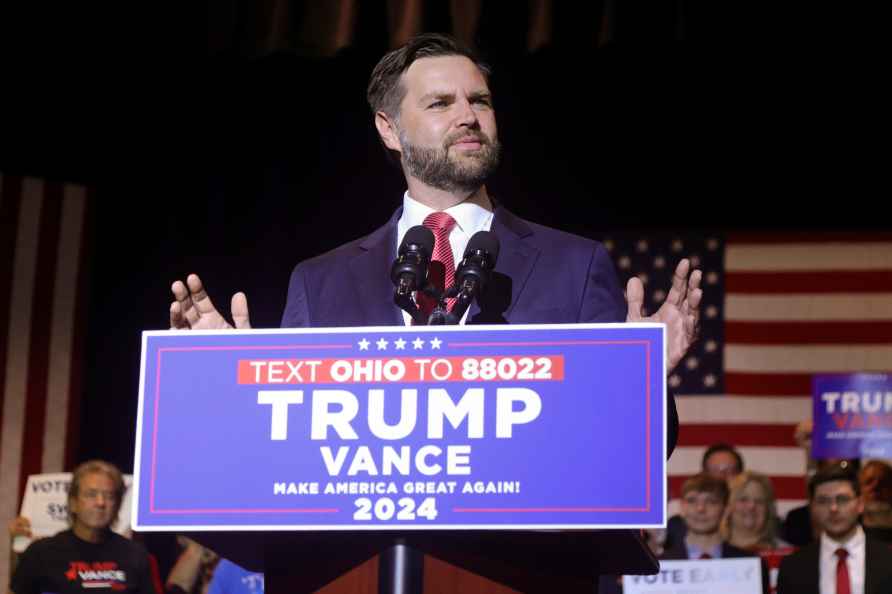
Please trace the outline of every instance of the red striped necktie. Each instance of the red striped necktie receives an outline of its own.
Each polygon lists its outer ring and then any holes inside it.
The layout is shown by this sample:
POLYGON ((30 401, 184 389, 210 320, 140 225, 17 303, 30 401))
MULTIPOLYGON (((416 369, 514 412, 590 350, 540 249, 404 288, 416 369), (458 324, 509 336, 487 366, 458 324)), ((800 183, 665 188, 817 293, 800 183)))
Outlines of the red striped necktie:
MULTIPOLYGON (((425 218, 422 224, 433 232, 435 241, 428 274, 428 281, 438 289, 441 293, 454 284, 455 274, 455 265, 451 246, 449 240, 449 235, 456 222, 448 213, 440 211, 432 213, 425 218)), ((426 318, 436 306, 436 301, 419 291, 416 295, 416 301, 426 318)), ((451 310, 456 300, 452 298, 447 300, 447 308, 451 310)))

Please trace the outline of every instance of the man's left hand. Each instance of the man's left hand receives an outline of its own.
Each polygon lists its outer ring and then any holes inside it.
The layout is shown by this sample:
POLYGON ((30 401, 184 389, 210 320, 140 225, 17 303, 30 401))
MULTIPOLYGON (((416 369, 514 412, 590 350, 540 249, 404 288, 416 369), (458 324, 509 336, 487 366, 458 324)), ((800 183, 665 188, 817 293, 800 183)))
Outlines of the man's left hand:
POLYGON ((644 318, 644 288, 640 279, 634 276, 627 282, 626 295, 628 306, 627 322, 650 322, 667 324, 667 356, 668 370, 672 371, 682 359, 696 340, 699 333, 699 309, 703 294, 700 285, 702 274, 700 270, 692 270, 689 259, 682 259, 675 270, 671 289, 663 304, 655 314, 644 318))

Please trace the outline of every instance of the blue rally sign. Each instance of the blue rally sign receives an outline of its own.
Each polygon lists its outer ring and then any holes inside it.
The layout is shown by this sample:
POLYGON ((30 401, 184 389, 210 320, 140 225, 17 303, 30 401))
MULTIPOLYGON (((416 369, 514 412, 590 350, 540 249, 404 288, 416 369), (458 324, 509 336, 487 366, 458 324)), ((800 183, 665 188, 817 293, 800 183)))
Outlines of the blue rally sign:
POLYGON ((881 373, 862 373, 858 374, 826 374, 813 376, 813 414, 814 424, 812 444, 813 456, 818 459, 837 458, 892 458, 892 375, 881 373))
POLYGON ((156 331, 143 334, 133 525, 138 530, 543 529, 658 527, 665 522, 665 327, 657 324, 408 327, 196 332, 156 331))

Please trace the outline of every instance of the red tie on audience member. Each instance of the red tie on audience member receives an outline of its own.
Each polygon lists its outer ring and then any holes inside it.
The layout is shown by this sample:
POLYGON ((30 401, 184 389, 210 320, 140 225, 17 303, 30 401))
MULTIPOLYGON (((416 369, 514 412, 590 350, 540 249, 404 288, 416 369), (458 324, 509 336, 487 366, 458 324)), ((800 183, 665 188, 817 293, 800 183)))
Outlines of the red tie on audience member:
POLYGON ((843 548, 838 548, 835 553, 838 558, 836 574, 836 594, 851 594, 850 578, 846 561, 848 554, 847 550, 843 548))
MULTIPOLYGON (((455 265, 449 238, 450 233, 456 222, 447 212, 433 212, 425 218, 422 224, 433 232, 435 240, 428 276, 428 281, 442 293, 454 283, 455 273, 455 265)), ((427 318, 437 304, 435 300, 419 290, 416 294, 416 303, 427 318)), ((452 298, 447 300, 447 308, 451 310, 456 300, 452 298)))
POLYGON ((712 556, 708 553, 702 553, 699 559, 703 560, 707 560, 712 559, 712 556))

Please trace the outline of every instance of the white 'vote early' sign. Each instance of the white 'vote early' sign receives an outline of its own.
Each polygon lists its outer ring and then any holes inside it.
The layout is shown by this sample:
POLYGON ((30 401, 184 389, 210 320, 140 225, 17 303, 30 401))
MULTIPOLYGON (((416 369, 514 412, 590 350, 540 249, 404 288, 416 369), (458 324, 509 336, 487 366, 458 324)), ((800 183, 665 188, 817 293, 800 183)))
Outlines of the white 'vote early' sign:
POLYGON ((761 567, 759 557, 748 558, 670 561, 660 561, 660 573, 653 575, 623 576, 623 594, 762 594, 761 567))
MULTIPOLYGON (((33 539, 48 537, 56 534, 68 528, 68 493, 72 474, 67 472, 29 475, 21 507, 20 515, 29 519, 33 538, 18 535, 13 542, 13 550, 17 553, 23 552, 33 539)), ((130 516, 131 503, 130 488, 132 481, 132 475, 124 475, 124 481, 127 488, 118 516, 113 528, 118 533, 129 538, 131 533, 130 516)))

